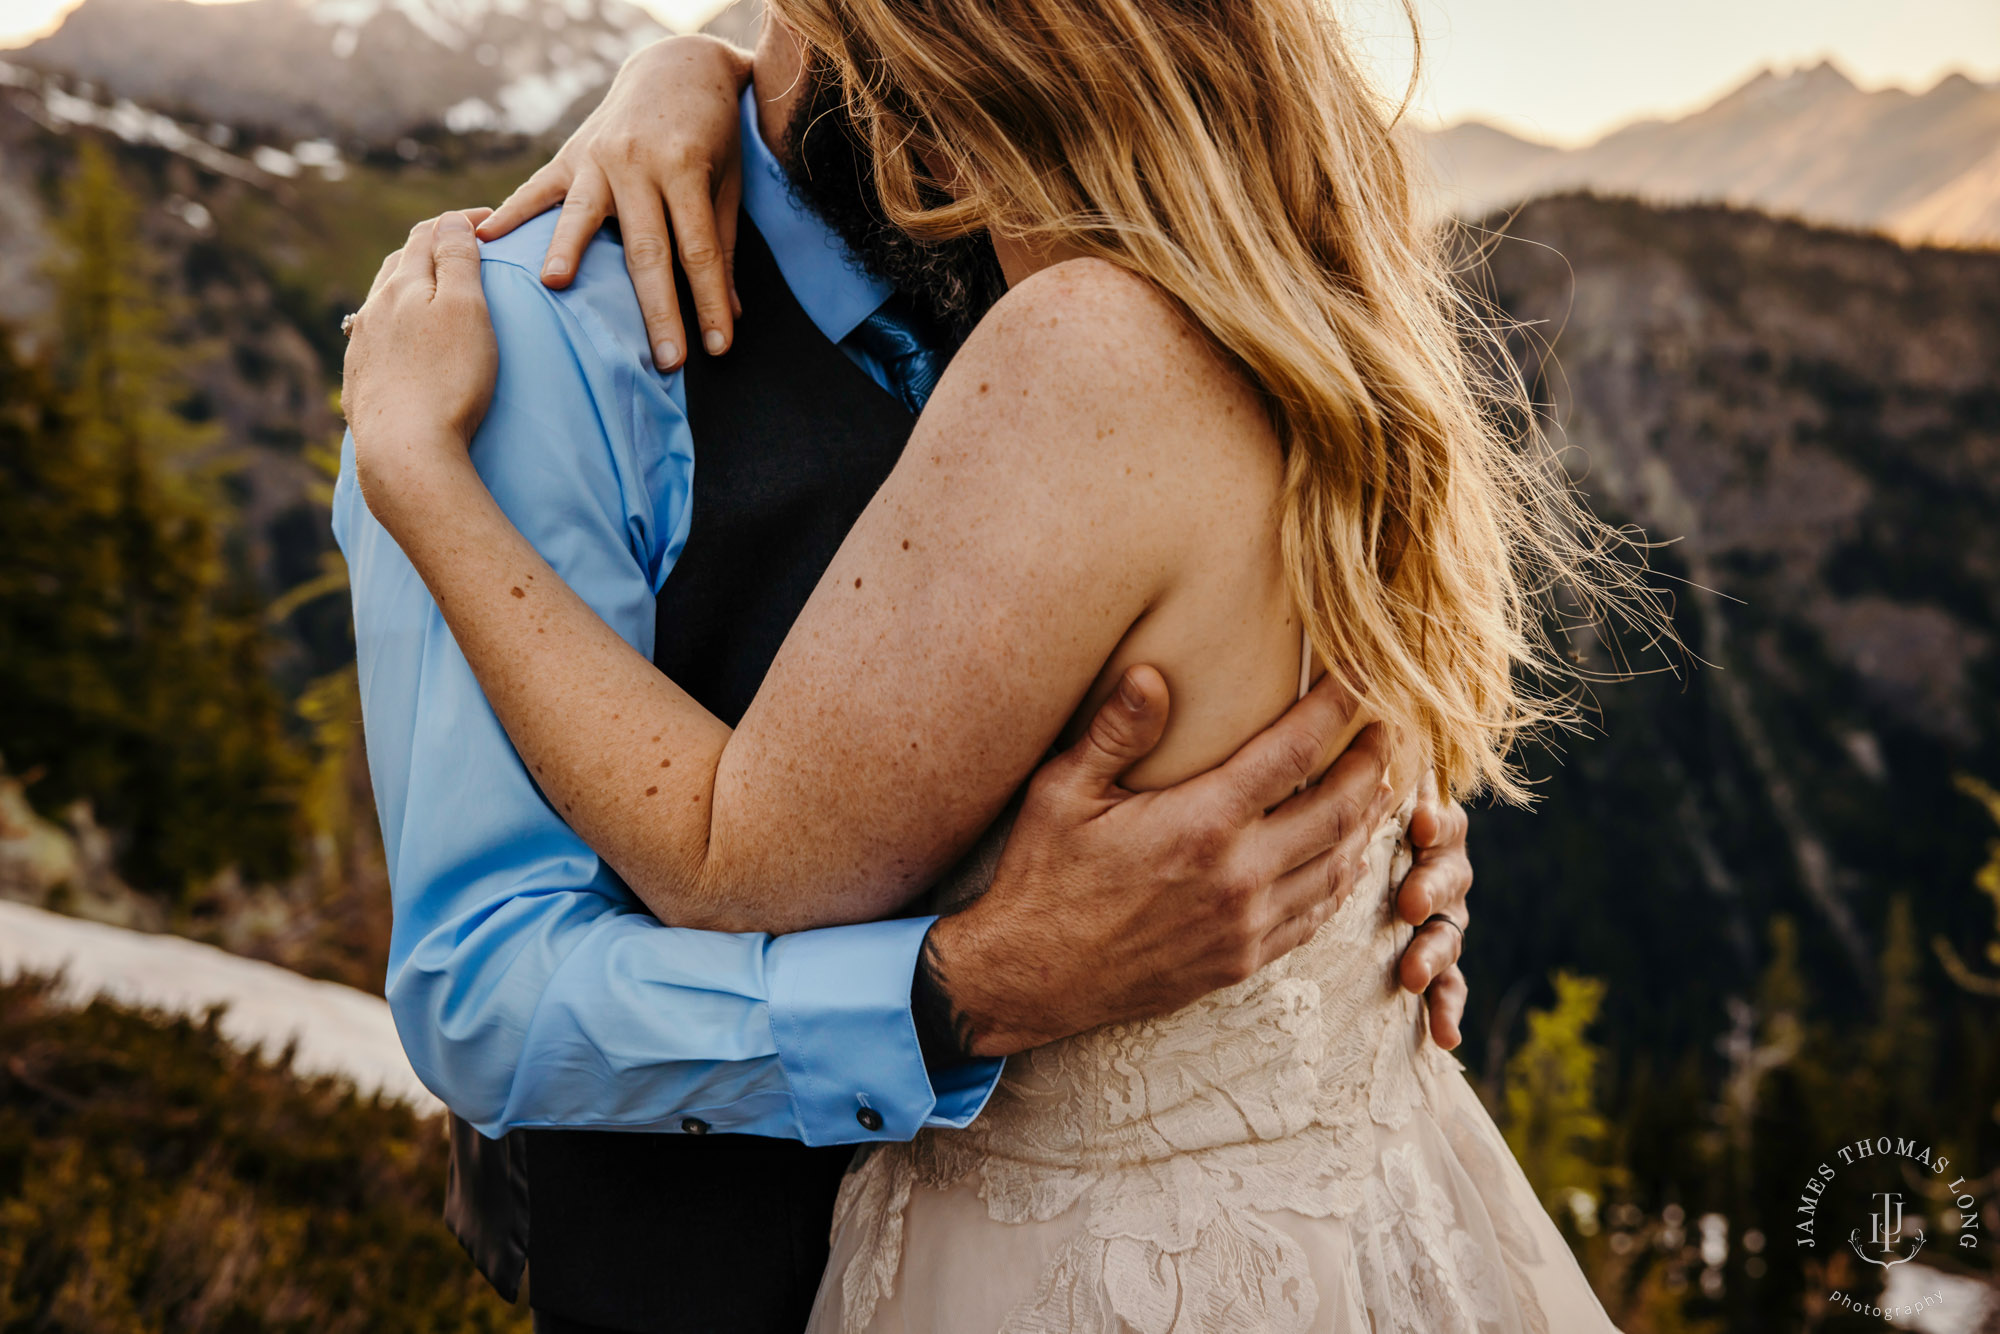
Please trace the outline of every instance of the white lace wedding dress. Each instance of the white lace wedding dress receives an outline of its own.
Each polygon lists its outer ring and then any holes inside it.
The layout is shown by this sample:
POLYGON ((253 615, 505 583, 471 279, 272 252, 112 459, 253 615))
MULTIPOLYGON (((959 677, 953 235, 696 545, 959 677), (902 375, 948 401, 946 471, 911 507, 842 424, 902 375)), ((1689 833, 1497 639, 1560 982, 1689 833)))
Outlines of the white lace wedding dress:
MULTIPOLYGON (((1410 865, 1407 806, 1378 829, 1351 895, 1313 940, 1248 980, 1161 1019, 1106 1027, 1014 1058, 988 1107, 968 1131, 925 1131, 914 1142, 865 1148, 840 1189, 829 1264, 808 1334, 1267 1334, 1596 1334, 1613 1328, 1458 1063, 1428 1040, 1417 997, 1398 988, 1393 969, 1413 931, 1393 914, 1393 892, 1410 865)), ((971 887, 990 884, 992 857, 974 857, 971 887)))

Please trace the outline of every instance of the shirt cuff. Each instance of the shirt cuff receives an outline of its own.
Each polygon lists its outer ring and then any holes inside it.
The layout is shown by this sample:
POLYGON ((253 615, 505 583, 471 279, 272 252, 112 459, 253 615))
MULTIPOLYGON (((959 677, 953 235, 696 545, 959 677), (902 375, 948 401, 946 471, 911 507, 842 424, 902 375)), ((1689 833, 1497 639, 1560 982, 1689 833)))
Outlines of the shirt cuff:
POLYGON ((982 1110, 999 1079, 1003 1061, 970 1061, 939 1073, 935 1088, 926 1068, 910 1011, 910 993, 918 956, 934 916, 837 927, 777 937, 769 945, 771 1023, 778 1056, 796 1104, 801 1139, 809 1145, 908 1140, 926 1126, 963 1128, 982 1110))

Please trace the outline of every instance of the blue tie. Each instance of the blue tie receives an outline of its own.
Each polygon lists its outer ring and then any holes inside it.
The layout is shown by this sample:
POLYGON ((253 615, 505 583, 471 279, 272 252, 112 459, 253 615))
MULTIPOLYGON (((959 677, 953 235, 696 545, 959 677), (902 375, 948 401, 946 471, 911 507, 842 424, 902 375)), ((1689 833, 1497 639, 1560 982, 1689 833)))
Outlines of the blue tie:
POLYGON ((912 413, 919 413, 941 377, 949 354, 944 341, 932 325, 921 317, 903 294, 897 292, 849 334, 846 341, 871 358, 883 369, 890 390, 912 413))

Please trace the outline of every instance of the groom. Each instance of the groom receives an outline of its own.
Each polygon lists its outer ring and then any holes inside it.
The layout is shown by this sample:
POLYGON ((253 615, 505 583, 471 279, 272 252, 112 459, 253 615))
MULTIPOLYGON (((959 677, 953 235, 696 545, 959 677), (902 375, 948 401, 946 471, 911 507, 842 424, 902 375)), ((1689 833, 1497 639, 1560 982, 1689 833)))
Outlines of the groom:
MULTIPOLYGON (((852 1145, 969 1124, 998 1080, 998 1057, 1105 1023, 1169 1011, 1252 970, 1310 935, 1344 891, 1363 836, 1383 812, 1381 744, 1368 733, 1315 790, 1288 800, 1345 718, 1325 687, 1214 773, 1135 799, 1115 785, 1164 727, 1164 704, 1141 674, 1107 702, 1083 742, 1045 766, 1029 789, 992 891, 967 911, 766 938, 671 929, 652 919, 541 796, 499 727, 421 582, 359 498, 349 445, 336 495, 334 523, 352 575, 365 724, 396 904, 387 994, 415 1069, 454 1111, 450 1221, 489 1278, 512 1299, 526 1270, 538 1330, 787 1331, 801 1327, 824 1263, 832 1197, 852 1145)), ((473 457, 503 508, 593 608, 722 719, 734 723, 846 531, 892 466, 953 341, 999 290, 989 251, 916 246, 878 223, 857 141, 777 25, 768 25, 744 117, 745 188, 736 280, 750 318, 730 356, 660 376, 615 243, 594 242, 565 292, 549 293, 534 275, 553 217, 486 248, 482 274, 500 348, 500 378, 473 457), (661 525, 690 487, 697 440, 701 468, 691 532, 661 525)), ((1428 857, 1430 885, 1463 921, 1463 825, 1448 817, 1428 857)))

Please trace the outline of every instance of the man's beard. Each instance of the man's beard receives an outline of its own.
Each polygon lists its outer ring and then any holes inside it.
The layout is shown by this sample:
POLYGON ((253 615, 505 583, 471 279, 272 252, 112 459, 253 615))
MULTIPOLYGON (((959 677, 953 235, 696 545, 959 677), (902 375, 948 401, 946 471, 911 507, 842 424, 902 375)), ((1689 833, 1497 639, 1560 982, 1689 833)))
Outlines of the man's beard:
POLYGON ((1007 288, 988 236, 983 233, 944 241, 918 240, 894 227, 884 214, 875 186, 873 153, 849 111, 844 88, 823 62, 809 57, 804 86, 778 152, 798 196, 835 230, 860 264, 907 296, 921 315, 935 322, 956 345, 1007 288))

